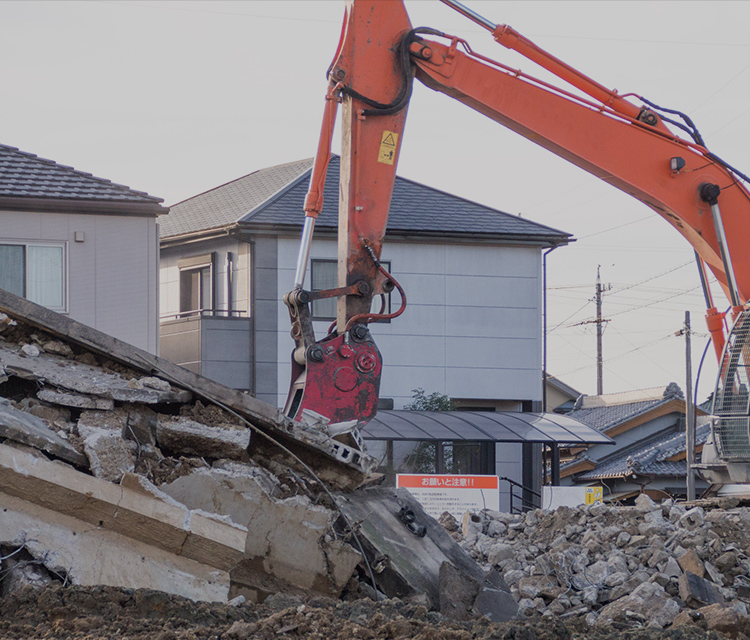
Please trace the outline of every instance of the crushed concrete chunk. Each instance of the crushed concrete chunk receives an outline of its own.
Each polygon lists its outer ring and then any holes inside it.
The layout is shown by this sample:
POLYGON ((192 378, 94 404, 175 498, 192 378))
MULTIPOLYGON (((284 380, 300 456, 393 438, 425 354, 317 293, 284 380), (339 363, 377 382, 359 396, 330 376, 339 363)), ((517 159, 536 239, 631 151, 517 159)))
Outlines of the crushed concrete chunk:
POLYGON ((80 467, 88 467, 88 459, 79 452, 46 425, 43 420, 26 412, 13 408, 5 398, 0 398, 0 437, 7 438, 14 441, 34 447, 50 455, 80 467))
POLYGON ((20 352, 20 356, 28 358, 34 358, 40 356, 40 349, 34 345, 26 344, 21 347, 20 352))
POLYGON ((679 579, 679 594, 681 599, 690 607, 697 608, 713 604, 724 604, 724 599, 714 585, 708 581, 688 571, 686 571, 679 579))
POLYGON ((140 382, 143 386, 161 391, 171 391, 172 389, 170 383, 162 379, 155 377, 145 377, 140 379, 140 382))
POLYGON ((116 483, 120 482, 124 474, 133 472, 135 468, 135 461, 126 443, 122 438, 120 432, 115 430, 88 427, 79 424, 78 429, 83 442, 84 449, 90 463, 91 471, 95 477, 116 483))
POLYGON ((16 322, 10 318, 6 313, 0 313, 0 333, 1 333, 10 326, 15 326, 16 322))
POLYGON ((187 507, 229 516, 232 522, 249 530, 245 551, 250 559, 231 574, 238 593, 258 602, 276 588, 293 587, 321 595, 338 596, 362 557, 348 545, 329 539, 335 514, 326 508, 313 505, 308 498, 301 496, 280 500, 272 499, 263 488, 263 476, 242 475, 222 469, 198 469, 193 473, 161 486, 161 490, 187 507))
POLYGON ((60 341, 53 340, 42 343, 42 347, 45 352, 65 357, 69 357, 73 356, 73 351, 70 346, 60 341))
POLYGON ((189 455, 216 459, 223 458, 244 460, 249 459, 247 452, 251 433, 249 429, 233 427, 229 428, 212 427, 181 417, 159 416, 156 429, 156 439, 159 446, 164 450, 181 455, 189 455))
POLYGON ((459 620, 466 620, 470 618, 473 607, 481 586, 475 579, 457 569, 450 562, 444 561, 441 566, 439 572, 439 597, 440 613, 448 617, 459 620))
POLYGON ((690 549, 677 559, 679 565, 684 572, 689 572, 696 575, 702 579, 705 575, 705 566, 694 549, 690 549))

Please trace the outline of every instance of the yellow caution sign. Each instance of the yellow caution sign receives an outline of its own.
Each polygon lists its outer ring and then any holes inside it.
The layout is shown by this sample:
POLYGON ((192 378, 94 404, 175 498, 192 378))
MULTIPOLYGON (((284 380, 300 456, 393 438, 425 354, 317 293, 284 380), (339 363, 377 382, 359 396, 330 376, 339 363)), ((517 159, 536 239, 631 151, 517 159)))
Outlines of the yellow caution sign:
POLYGON ((586 487, 585 492, 585 504, 592 504, 596 502, 601 502, 603 499, 603 487, 586 487))
POLYGON ((384 130, 381 139, 378 157, 378 162, 384 163, 389 165, 393 165, 395 161, 398 138, 399 134, 395 132, 384 130))

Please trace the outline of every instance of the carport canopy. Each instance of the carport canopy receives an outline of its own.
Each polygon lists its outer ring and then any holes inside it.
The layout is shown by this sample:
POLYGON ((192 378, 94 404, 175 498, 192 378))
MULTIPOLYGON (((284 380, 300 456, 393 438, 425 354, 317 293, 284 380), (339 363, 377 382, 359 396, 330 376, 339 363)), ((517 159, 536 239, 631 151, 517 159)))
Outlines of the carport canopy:
POLYGON ((453 441, 461 440, 479 442, 486 441, 511 443, 538 443, 561 446, 574 445, 615 444, 611 438, 576 420, 560 414, 548 413, 457 411, 434 412, 429 411, 382 410, 360 430, 364 440, 453 441))

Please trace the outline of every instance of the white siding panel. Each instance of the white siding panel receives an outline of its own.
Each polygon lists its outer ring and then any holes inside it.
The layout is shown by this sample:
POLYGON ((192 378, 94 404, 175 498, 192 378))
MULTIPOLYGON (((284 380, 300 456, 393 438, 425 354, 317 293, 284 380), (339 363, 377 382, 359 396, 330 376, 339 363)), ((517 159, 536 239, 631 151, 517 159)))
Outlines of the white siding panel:
MULTIPOLYGON (((446 282, 445 277, 441 274, 407 274, 401 275, 397 264, 393 263, 392 267, 394 276, 404 288, 407 298, 408 304, 444 304, 446 300, 446 282)), ((400 297, 397 291, 391 296, 394 303, 400 297)))
POLYGON ((429 393, 436 392, 446 394, 445 368, 407 367, 390 366, 386 361, 383 370, 380 395, 383 398, 393 398, 395 409, 401 409, 413 400, 413 390, 420 387, 429 393))
POLYGON ((52 215, 40 215, 40 239, 61 239, 68 240, 74 231, 70 223, 73 216, 66 214, 54 214, 52 215))
POLYGON ((456 337, 446 340, 445 353, 446 362, 452 365, 482 368, 497 368, 501 369, 516 368, 520 369, 539 368, 540 364, 537 350, 538 342, 533 339, 510 339, 479 337, 456 337))
POLYGON ((473 368, 452 367, 446 369, 446 379, 447 393, 452 397, 464 398, 511 399, 541 399, 541 373, 539 369, 521 370, 517 369, 473 368))
POLYGON ((30 212, 8 212, 4 211, 0 213, 0 219, 2 223, 0 230, 0 238, 16 240, 38 240, 42 239, 42 214, 30 212))
POLYGON ((446 247, 445 256, 445 269, 447 274, 466 275, 527 276, 541 273, 541 261, 539 248, 517 247, 501 247, 486 245, 455 245, 446 247))
POLYGON ((516 309, 484 307, 446 307, 446 335, 453 336, 520 338, 534 338, 541 339, 541 323, 539 309, 516 309))
POLYGON ((521 277, 461 276, 451 275, 446 277, 445 286, 445 301, 447 305, 462 306, 494 306, 532 308, 537 308, 539 295, 537 290, 538 282, 536 278, 521 277))
MULTIPOLYGON (((381 384, 381 397, 394 399, 396 409, 411 401, 413 388, 422 387, 428 392, 446 393, 454 397, 500 400, 532 400, 541 398, 541 261, 539 248, 385 242, 382 259, 391 261, 394 275, 405 288, 409 304, 404 315, 386 324, 372 324, 370 329, 383 355, 384 366, 381 384)), ((289 320, 286 308, 280 303, 276 308, 279 367, 277 373, 279 406, 285 401, 289 383, 289 356, 293 343, 289 335, 289 320)), ((280 239, 278 254, 278 300, 292 287, 299 243, 296 239, 280 239)), ((315 239, 311 253, 312 259, 335 259, 337 250, 335 241, 315 239)), ((321 339, 329 323, 315 323, 316 336, 321 339)), ((400 301, 397 292, 392 297, 392 310, 397 309, 400 301)))
POLYGON ((443 338, 438 336, 392 336, 387 340, 380 341, 379 348, 384 359, 391 365, 397 366, 442 367, 446 366, 445 351, 445 342, 443 338))
POLYGON ((445 246, 437 244, 422 244, 390 243, 386 241, 383 249, 382 260, 391 260, 393 269, 402 275, 425 274, 445 274, 445 246))
POLYGON ((105 274, 99 274, 96 268, 97 224, 100 216, 78 215, 70 215, 70 225, 71 237, 68 244, 69 270, 68 275, 69 297, 69 314, 75 319, 87 325, 99 328, 96 322, 96 299, 97 279, 105 274), (77 230, 84 233, 84 242, 74 242, 74 235, 77 230))
MULTIPOLYGON (((405 313, 387 323, 374 323, 368 326, 376 341, 380 339, 386 339, 390 336, 405 336, 409 335, 430 336, 445 336, 445 308, 442 304, 428 305, 412 304, 407 295, 408 302, 405 313)), ((400 303, 397 292, 392 296, 392 311, 396 311, 400 303)))
POLYGON ((96 316, 97 328, 141 348, 148 349, 148 298, 149 292, 148 253, 150 249, 148 234, 148 219, 133 219, 122 220, 102 217, 98 222, 97 229, 95 268, 97 272, 96 299, 96 316))

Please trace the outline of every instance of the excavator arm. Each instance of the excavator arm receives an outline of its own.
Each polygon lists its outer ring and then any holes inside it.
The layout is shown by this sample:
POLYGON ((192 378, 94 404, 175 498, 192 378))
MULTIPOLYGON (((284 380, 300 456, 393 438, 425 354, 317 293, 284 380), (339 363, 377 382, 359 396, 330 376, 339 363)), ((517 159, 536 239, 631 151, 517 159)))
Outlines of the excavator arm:
POLYGON ((355 0, 348 5, 341 40, 329 74, 326 114, 313 172, 294 290, 287 297, 295 341, 293 384, 285 412, 298 420, 305 407, 336 421, 367 420, 375 414, 381 361, 366 325, 379 317, 369 312, 373 296, 386 293, 399 284, 378 263, 386 225, 413 78, 479 112, 638 199, 670 223, 694 247, 704 286, 708 324, 719 358, 724 348, 724 314, 715 309, 705 275, 706 266, 717 277, 737 317, 750 296, 750 252, 743 248, 750 233, 750 193, 738 179, 741 175, 707 150, 689 118, 671 120, 674 111, 662 110, 634 94, 618 95, 544 51, 506 25, 495 25, 452 0, 442 0, 490 31, 497 42, 520 53, 553 73, 570 87, 557 87, 473 52, 467 41, 430 29, 413 29, 401 1, 355 0), (339 211, 339 289, 327 292, 310 292, 302 289, 314 219, 320 211, 337 103, 343 105, 341 175, 339 211), (316 343, 307 305, 313 298, 340 295, 336 328, 316 343), (673 127, 689 133, 691 140, 675 135, 673 127))

